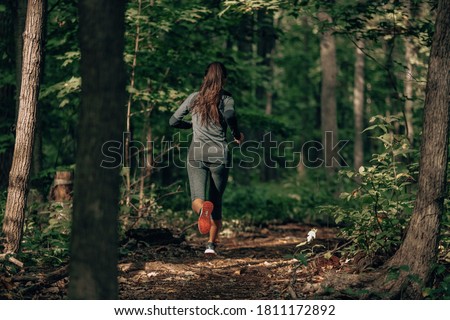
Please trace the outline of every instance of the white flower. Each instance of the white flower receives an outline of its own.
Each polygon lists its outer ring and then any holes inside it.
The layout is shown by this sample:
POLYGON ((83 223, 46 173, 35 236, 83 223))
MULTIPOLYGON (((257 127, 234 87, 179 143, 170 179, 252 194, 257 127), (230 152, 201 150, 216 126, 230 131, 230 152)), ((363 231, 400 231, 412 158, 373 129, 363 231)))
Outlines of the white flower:
POLYGON ((313 229, 308 232, 307 239, 307 243, 310 243, 314 238, 315 240, 316 236, 317 229, 313 228, 315 229, 313 229))

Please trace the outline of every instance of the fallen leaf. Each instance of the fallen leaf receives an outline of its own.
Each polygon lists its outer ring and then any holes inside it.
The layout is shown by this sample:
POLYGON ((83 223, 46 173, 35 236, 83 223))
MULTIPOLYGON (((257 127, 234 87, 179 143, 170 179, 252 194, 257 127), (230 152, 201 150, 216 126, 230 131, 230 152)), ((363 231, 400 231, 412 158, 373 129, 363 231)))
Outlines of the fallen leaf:
POLYGON ((148 278, 153 277, 154 277, 158 275, 158 273, 156 272, 149 272, 151 273, 147 273, 147 277, 150 277, 148 278))

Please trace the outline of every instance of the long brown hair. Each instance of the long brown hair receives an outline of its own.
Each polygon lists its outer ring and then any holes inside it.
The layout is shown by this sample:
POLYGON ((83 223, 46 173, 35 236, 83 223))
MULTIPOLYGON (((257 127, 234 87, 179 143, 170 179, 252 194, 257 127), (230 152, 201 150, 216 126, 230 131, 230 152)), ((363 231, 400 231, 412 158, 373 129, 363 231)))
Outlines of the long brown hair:
POLYGON ((211 122, 218 125, 220 124, 220 117, 218 107, 221 97, 221 92, 227 76, 227 71, 224 65, 219 62, 210 63, 206 69, 203 81, 192 108, 192 113, 199 116, 201 125, 206 125, 211 122))

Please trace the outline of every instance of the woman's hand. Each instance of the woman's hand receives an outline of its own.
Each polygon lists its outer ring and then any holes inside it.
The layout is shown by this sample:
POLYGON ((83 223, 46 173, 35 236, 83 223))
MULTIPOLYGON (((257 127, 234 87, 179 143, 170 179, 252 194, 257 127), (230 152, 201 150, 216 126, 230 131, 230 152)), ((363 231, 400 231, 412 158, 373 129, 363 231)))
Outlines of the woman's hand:
POLYGON ((238 139, 235 138, 234 141, 238 144, 240 145, 244 140, 244 135, 241 131, 240 136, 240 138, 238 139))

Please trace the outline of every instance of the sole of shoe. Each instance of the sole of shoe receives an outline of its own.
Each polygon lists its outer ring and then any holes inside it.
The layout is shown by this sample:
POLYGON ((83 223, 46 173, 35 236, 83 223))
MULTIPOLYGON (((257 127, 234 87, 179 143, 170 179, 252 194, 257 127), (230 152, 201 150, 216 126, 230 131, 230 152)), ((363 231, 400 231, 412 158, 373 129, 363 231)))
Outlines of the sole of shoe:
POLYGON ((203 234, 208 234, 211 228, 211 215, 214 207, 213 203, 209 201, 205 201, 203 204, 202 208, 201 213, 198 219, 198 228, 200 233, 203 234))
POLYGON ((217 256, 217 254, 214 250, 210 249, 206 249, 204 253, 205 255, 210 257, 215 256, 217 256))

